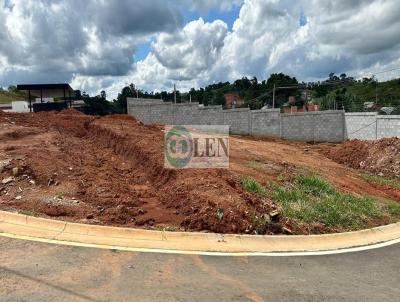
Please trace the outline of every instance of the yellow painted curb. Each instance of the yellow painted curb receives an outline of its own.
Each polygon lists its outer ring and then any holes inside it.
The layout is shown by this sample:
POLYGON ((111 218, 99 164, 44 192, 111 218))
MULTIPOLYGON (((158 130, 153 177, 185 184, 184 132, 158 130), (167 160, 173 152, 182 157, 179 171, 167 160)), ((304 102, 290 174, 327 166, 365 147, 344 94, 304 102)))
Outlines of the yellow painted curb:
POLYGON ((110 227, 72 223, 62 221, 39 218, 10 212, 0 211, 0 235, 17 238, 46 242, 105 248, 117 248, 123 250, 150 251, 161 251, 175 253, 199 253, 210 254, 214 253, 225 254, 277 253, 331 251, 371 245, 400 239, 400 223, 354 232, 320 235, 305 235, 295 236, 275 235, 269 236, 222 234, 190 232, 165 232, 128 228, 110 227))

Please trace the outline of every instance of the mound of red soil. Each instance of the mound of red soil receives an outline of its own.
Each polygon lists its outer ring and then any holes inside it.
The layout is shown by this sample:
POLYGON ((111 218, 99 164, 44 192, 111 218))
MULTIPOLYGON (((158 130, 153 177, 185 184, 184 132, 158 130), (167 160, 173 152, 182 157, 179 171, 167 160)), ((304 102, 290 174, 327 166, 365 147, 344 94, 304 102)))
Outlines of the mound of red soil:
POLYGON ((323 150, 323 153, 328 157, 339 163, 344 164, 356 169, 362 169, 377 174, 388 176, 400 177, 400 138, 385 138, 374 141, 368 141, 352 140, 336 146, 323 150))
POLYGON ((59 112, 59 114, 72 115, 85 115, 85 114, 77 110, 72 108, 67 108, 69 109, 65 109, 59 112))
MULTIPOLYGON (((272 202, 244 192, 240 183, 240 178, 228 170, 199 169, 172 170, 164 168, 164 134, 161 128, 156 126, 146 126, 129 116, 112 116, 97 118, 87 116, 73 110, 66 110, 60 113, 49 112, 26 114, 0 113, 0 122, 8 125, 7 133, 1 134, 5 138, 0 146, 0 150, 10 148, 7 157, 13 158, 10 167, 18 166, 24 175, 15 178, 15 184, 7 185, 0 194, 0 207, 25 210, 74 221, 116 225, 155 227, 172 226, 187 230, 208 231, 227 233, 279 233, 282 229, 278 221, 261 229, 255 223, 257 218, 268 214, 276 208, 272 202)), ((11 174, 11 167, 3 171, 2 179, 11 174)))

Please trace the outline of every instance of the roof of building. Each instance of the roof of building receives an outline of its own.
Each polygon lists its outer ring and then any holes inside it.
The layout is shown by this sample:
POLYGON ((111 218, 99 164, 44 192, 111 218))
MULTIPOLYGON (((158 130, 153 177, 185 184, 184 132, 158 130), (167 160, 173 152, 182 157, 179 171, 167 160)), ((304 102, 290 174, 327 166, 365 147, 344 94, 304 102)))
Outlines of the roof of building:
POLYGON ((73 92, 74 91, 70 85, 66 83, 60 83, 56 84, 21 84, 17 85, 17 89, 20 90, 24 91, 33 90, 64 90, 73 92))

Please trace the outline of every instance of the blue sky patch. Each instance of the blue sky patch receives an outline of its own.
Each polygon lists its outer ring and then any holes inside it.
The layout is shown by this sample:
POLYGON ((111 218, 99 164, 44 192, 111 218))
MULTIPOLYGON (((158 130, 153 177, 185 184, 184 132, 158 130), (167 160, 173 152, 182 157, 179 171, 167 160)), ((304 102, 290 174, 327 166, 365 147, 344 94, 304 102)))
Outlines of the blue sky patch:
POLYGON ((299 24, 301 27, 306 25, 307 23, 307 18, 304 13, 305 12, 301 12, 301 14, 299 18, 299 24))

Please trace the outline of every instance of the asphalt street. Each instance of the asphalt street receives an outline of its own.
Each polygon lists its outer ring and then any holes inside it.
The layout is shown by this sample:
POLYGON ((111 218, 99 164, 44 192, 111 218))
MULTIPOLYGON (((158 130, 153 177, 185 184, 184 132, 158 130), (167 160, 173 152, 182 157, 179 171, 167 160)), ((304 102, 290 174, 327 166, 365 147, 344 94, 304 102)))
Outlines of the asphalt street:
POLYGON ((292 257, 226 257, 126 252, 40 243, 0 237, 0 301, 292 301, 400 301, 400 244, 394 245, 383 248, 359 252, 333 255, 292 257))

